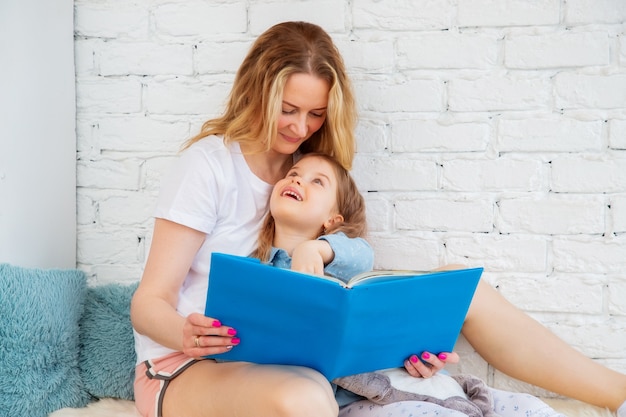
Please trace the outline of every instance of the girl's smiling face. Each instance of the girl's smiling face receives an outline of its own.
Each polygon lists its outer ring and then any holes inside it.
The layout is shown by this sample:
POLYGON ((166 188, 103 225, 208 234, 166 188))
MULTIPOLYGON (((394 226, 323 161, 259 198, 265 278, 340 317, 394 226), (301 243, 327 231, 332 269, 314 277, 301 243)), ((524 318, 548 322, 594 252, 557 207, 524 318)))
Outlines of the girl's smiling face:
POLYGON ((321 230, 339 220, 343 219, 338 211, 337 204, 338 183, 334 167, 327 161, 322 158, 314 156, 309 157, 305 156, 292 167, 284 179, 277 181, 270 198, 270 210, 277 226, 282 225, 294 227, 304 230, 308 230, 317 235, 321 230))

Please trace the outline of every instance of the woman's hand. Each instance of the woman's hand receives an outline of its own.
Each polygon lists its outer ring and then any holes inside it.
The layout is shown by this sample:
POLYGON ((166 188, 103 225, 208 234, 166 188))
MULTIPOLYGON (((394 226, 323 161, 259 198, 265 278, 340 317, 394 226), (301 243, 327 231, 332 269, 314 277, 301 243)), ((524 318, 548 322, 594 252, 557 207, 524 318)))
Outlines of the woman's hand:
POLYGON ((432 376, 445 367, 446 363, 458 363, 460 358, 458 354, 454 352, 445 352, 435 355, 428 352, 422 352, 421 359, 416 355, 411 355, 404 363, 405 368, 409 374, 415 377, 428 378, 432 376))
POLYGON ((234 346, 238 344, 240 340, 236 336, 236 330, 230 327, 223 326, 219 320, 207 317, 199 313, 191 313, 185 320, 183 327, 183 352, 187 355, 196 358, 201 358, 208 355, 223 353, 229 350, 234 346))

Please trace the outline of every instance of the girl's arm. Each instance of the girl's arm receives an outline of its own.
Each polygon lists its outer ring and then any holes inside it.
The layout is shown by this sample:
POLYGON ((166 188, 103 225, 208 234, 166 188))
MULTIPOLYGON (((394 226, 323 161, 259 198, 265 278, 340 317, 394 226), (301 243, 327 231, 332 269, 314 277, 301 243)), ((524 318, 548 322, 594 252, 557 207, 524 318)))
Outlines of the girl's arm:
POLYGON ((340 232, 322 236, 316 240, 306 241, 297 246, 292 253, 292 269, 302 272, 320 275, 324 274, 333 276, 347 282, 353 276, 359 273, 369 271, 373 268, 373 249, 363 238, 350 238, 340 232))
POLYGON ((363 272, 372 271, 374 262, 374 253, 372 248, 366 240, 362 238, 350 238, 343 233, 339 232, 321 236, 319 240, 327 242, 332 249, 334 256, 332 260, 326 264, 325 273, 340 279, 346 282, 353 276, 363 272))

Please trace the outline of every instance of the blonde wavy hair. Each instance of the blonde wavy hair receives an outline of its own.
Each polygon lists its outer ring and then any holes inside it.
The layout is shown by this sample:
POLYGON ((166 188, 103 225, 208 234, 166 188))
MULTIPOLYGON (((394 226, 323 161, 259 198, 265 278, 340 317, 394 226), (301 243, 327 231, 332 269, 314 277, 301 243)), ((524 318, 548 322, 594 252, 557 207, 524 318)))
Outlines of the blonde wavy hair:
POLYGON ((356 146, 354 132, 356 121, 356 109, 353 91, 341 56, 329 35, 319 26, 305 22, 285 22, 273 26, 257 38, 238 70, 222 116, 206 121, 197 135, 185 142, 183 150, 208 135, 223 135, 225 142, 256 143, 263 140, 264 150, 269 150, 277 135, 277 122, 282 110, 282 97, 286 82, 292 74, 303 73, 312 75, 327 81, 330 86, 326 120, 320 129, 301 145, 299 151, 303 153, 319 152, 331 155, 347 170, 351 169, 356 146))
MULTIPOLYGON (((334 170, 337 180, 337 205, 338 211, 343 217, 343 221, 335 223, 325 231, 320 224, 320 234, 315 238, 332 233, 343 232, 350 238, 365 237, 367 230, 366 213, 365 202, 348 170, 347 171, 337 159, 325 154, 319 153, 303 154, 300 160, 307 158, 320 158, 330 163, 334 170)), ((257 243, 257 248, 250 256, 257 258, 264 262, 268 262, 275 235, 275 219, 269 212, 264 221, 260 231, 257 243)))

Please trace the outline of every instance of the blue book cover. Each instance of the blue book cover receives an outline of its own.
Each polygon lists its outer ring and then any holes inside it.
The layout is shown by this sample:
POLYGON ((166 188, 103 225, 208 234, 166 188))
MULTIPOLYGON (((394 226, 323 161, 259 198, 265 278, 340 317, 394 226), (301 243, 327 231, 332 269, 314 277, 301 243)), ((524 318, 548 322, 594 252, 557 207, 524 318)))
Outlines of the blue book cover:
POLYGON ((262 264, 257 259, 217 253, 212 255, 205 314, 237 330, 241 342, 229 351, 212 357, 227 360, 245 361, 266 364, 300 365, 316 369, 329 379, 394 367, 403 367, 403 363, 411 354, 449 352, 453 350, 483 269, 477 268, 437 272, 397 271, 375 271, 371 274, 360 274, 360 279, 347 285, 333 278, 306 274, 262 264))

